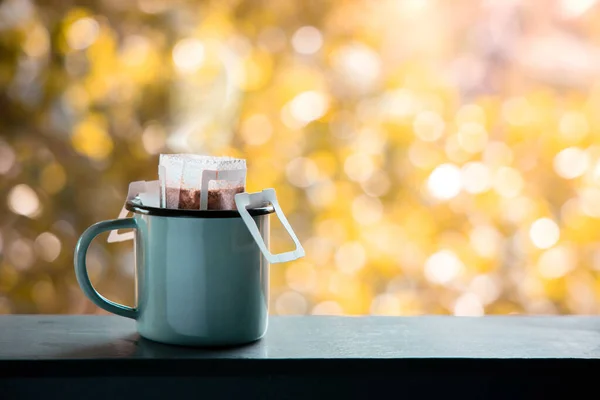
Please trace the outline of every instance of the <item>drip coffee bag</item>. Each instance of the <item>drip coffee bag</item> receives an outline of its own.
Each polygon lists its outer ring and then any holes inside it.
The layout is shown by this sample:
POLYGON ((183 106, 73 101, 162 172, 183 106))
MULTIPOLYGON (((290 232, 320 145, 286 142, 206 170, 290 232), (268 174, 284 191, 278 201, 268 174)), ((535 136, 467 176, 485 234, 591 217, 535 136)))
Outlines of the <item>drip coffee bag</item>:
POLYGON ((246 160, 227 157, 217 157, 188 154, 161 154, 159 163, 160 207, 174 209, 221 210, 236 210, 235 199, 236 194, 245 192, 246 168, 246 160))

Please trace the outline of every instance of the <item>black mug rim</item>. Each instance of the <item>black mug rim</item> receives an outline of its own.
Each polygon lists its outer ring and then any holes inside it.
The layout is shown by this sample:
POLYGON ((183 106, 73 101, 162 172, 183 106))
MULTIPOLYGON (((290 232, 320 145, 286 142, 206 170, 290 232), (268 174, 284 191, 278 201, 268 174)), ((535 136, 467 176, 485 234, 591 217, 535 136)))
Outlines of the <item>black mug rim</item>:
MULTIPOLYGON (((178 209, 171 209, 147 206, 130 200, 128 200, 125 205, 126 210, 139 214, 154 216, 188 218, 241 218, 240 213, 236 210, 200 210, 178 209)), ((260 207, 250 208, 249 207, 248 212, 251 216, 256 216, 267 215, 275 212, 274 208, 271 204, 260 207)))

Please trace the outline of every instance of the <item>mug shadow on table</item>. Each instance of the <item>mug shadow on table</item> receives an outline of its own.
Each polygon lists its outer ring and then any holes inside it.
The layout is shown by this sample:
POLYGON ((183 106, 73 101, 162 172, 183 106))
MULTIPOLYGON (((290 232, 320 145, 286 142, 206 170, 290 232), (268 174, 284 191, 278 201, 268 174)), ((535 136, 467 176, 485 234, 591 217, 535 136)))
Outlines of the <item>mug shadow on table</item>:
POLYGON ((130 334, 121 338, 108 342, 91 346, 83 346, 71 351, 60 353, 60 357, 66 359, 103 359, 112 358, 135 359, 146 359, 209 358, 262 358, 267 356, 267 348, 261 340, 243 345, 205 348, 163 344, 142 337, 138 334, 130 334))

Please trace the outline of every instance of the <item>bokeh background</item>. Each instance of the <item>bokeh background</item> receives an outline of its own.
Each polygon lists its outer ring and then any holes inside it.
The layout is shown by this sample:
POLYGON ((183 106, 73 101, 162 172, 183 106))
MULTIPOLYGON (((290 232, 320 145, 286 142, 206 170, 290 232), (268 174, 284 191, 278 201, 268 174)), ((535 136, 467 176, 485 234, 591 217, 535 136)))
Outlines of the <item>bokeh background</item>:
MULTIPOLYGON (((308 255, 299 261, 272 267, 271 313, 278 314, 452 314, 456 315, 598 313, 600 304, 600 7, 595 0, 467 1, 418 0, 340 1, 217 0, 213 1, 137 0, 59 1, 3 0, 0 9, 0 313, 102 313, 85 298, 76 283, 71 260, 77 237, 91 224, 118 216, 131 181, 157 179, 158 154, 178 152, 239 156, 248 159, 248 191, 273 186, 308 255)), ((132 242, 108 244, 105 235, 95 241, 88 258, 93 283, 107 298, 128 304, 134 304, 132 242)), ((281 229, 273 228, 275 251, 289 246, 281 229)))

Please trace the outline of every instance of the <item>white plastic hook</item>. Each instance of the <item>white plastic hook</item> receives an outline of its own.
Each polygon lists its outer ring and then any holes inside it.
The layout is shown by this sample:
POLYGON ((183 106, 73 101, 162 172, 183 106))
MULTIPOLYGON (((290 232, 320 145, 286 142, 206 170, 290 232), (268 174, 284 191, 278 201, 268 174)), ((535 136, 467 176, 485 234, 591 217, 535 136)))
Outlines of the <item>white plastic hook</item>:
POLYGON ((209 182, 215 180, 238 181, 245 181, 246 173, 246 169, 241 169, 239 170, 204 170, 202 173, 201 183, 200 198, 200 210, 207 210, 208 206, 208 190, 209 182))
MULTIPOLYGON (((129 211, 125 208, 125 204, 130 200, 139 195, 143 204, 157 206, 159 205, 155 203, 153 193, 158 193, 159 181, 136 181, 129 184, 128 193, 123 206, 117 219, 123 219, 128 215, 129 211)), ((111 230, 106 241, 110 243, 127 241, 134 239, 134 231, 131 231, 119 234, 117 230, 111 230)))
POLYGON ((271 264, 287 262, 295 260, 304 256, 305 252, 278 203, 274 189, 270 188, 256 193, 240 193, 235 195, 235 201, 237 209, 251 234, 264 256, 271 264), (274 207, 276 214, 295 244, 296 248, 291 251, 278 254, 272 254, 266 246, 254 221, 247 210, 248 207, 254 207, 263 205, 269 203, 274 207))

